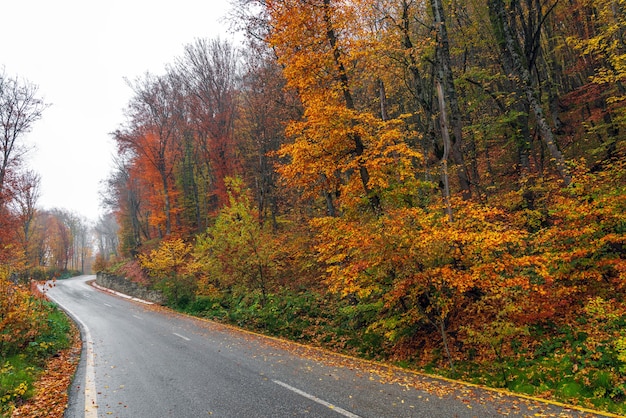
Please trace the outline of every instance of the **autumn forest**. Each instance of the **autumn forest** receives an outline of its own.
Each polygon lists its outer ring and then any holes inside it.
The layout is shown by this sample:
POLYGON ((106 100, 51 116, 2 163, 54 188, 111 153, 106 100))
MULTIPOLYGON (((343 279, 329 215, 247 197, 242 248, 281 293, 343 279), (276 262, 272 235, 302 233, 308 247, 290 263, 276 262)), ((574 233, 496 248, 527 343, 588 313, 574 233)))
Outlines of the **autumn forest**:
MULTIPOLYGON (((549 397, 621 413, 626 399, 626 180, 626 0, 232 0, 231 27, 245 36, 241 47, 221 39, 195 39, 162 72, 129 81, 134 91, 124 120, 112 134, 117 147, 116 166, 103 187, 102 200, 109 213, 98 221, 94 269, 120 275, 162 291, 171 308, 347 353, 528 394, 549 397)), ((17 271, 36 261, 21 228, 12 251, 3 250, 2 261, 17 271), (16 254, 32 254, 25 262, 15 263, 16 254)), ((13 166, 0 158, 0 208, 20 226, 17 194, 4 192, 2 179, 13 166)))

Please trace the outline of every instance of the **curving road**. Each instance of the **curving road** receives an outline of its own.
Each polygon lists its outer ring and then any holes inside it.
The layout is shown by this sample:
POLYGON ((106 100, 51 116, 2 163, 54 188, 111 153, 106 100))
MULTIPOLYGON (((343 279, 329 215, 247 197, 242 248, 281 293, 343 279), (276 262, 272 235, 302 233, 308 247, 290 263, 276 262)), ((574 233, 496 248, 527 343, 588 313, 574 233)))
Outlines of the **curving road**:
POLYGON ((482 389, 405 372, 246 332, 222 325, 173 313, 165 309, 129 300, 95 289, 86 283, 95 276, 83 276, 58 282, 47 294, 79 323, 83 340, 83 354, 71 391, 66 417, 129 417, 133 418, 176 417, 358 417, 499 417, 503 415, 530 416, 594 416, 588 412, 576 411, 482 389))

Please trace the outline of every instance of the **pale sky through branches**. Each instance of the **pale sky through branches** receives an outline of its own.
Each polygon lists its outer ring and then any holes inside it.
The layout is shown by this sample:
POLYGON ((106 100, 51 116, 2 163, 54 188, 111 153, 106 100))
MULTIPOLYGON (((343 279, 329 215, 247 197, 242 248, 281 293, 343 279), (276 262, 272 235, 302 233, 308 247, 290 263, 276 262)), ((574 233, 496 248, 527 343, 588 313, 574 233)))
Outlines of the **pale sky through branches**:
POLYGON ((98 193, 101 181, 107 178, 112 168, 112 159, 115 149, 110 134, 124 122, 123 111, 133 94, 124 79, 134 80, 147 72, 163 74, 166 66, 182 55, 184 45, 191 43, 197 38, 219 38, 233 40, 234 35, 228 31, 229 24, 223 20, 229 8, 229 0, 182 0, 170 1, 148 0, 110 0, 106 1, 80 0, 20 0, 2 2, 2 23, 0 27, 0 69, 6 76, 28 81, 39 86, 38 96, 51 104, 25 139, 36 147, 27 157, 28 165, 42 176, 42 193, 38 206, 45 208, 64 208, 95 220, 101 212, 98 193))

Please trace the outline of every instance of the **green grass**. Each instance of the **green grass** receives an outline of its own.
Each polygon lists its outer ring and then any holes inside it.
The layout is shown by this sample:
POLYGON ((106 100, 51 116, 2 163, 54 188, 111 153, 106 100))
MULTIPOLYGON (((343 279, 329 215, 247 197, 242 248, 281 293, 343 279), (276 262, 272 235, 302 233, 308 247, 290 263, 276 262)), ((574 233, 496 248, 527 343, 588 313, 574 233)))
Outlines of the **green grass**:
POLYGON ((71 326, 68 318, 55 305, 43 301, 42 308, 47 312, 46 323, 40 324, 41 328, 39 335, 18 353, 0 360, 0 416, 9 417, 16 405, 32 396, 34 384, 37 380, 47 360, 59 351, 69 347, 71 343, 70 334, 71 326))
POLYGON ((565 403, 574 404, 619 414, 626 414, 626 377, 620 370, 620 362, 611 339, 593 341, 593 347, 589 343, 587 334, 570 329, 536 330, 531 336, 543 341, 531 352, 520 352, 514 357, 509 357, 500 363, 479 364, 468 361, 460 362, 457 366, 458 378, 492 387, 504 388, 514 392, 535 396, 546 395, 551 398, 565 403), (501 370, 506 370, 507 381, 503 380, 501 370))
POLYGON ((32 394, 32 385, 39 369, 27 359, 25 355, 15 355, 6 359, 0 367, 0 404, 2 407, 0 410, 4 413, 9 413, 12 405, 16 400, 27 398, 32 394))

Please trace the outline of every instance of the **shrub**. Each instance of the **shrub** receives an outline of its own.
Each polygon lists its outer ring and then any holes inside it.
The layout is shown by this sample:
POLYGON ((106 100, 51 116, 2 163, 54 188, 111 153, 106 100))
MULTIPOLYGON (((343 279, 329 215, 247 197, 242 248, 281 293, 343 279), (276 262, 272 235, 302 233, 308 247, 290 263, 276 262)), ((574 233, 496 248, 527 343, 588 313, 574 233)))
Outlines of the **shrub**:
POLYGON ((59 351, 70 346, 70 320, 51 303, 43 301, 37 301, 38 321, 33 324, 37 328, 30 340, 25 344, 23 340, 15 341, 10 344, 4 344, 5 352, 0 354, 0 358, 4 359, 0 363, 0 416, 11 416, 14 407, 30 397, 33 393, 33 384, 37 379, 42 368, 48 359, 59 351))
POLYGON ((46 324, 43 319, 45 314, 44 310, 41 309, 42 301, 34 299, 28 290, 25 286, 16 284, 9 279, 8 270, 0 268, 0 357, 6 357, 16 353, 25 348, 30 342, 35 340, 45 329, 46 324))

